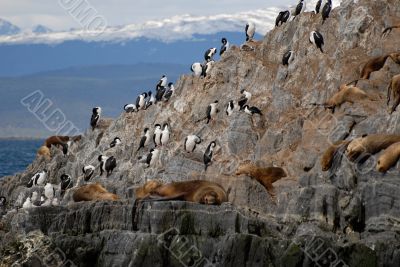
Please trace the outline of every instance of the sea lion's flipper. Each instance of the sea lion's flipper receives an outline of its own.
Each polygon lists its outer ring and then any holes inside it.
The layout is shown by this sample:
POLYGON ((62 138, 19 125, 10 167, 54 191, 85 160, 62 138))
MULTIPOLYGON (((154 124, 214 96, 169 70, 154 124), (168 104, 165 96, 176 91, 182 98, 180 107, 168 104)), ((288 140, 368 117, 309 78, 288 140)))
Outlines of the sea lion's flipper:
POLYGON ((329 175, 331 176, 335 174, 340 166, 342 158, 346 150, 348 145, 349 145, 350 141, 349 141, 341 144, 336 150, 333 156, 331 169, 330 167, 329 171, 329 175))

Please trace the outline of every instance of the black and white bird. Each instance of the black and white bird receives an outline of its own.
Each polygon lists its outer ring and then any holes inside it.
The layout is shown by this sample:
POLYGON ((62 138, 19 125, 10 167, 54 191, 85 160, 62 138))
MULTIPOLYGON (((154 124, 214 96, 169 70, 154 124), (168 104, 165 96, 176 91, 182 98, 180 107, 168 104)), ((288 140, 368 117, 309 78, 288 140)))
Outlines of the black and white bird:
POLYGON ((60 145, 62 146, 62 151, 64 156, 67 156, 68 155, 69 147, 71 146, 72 142, 73 141, 69 141, 65 143, 61 143, 60 145))
POLYGON ((124 104, 124 109, 126 113, 130 113, 138 111, 137 110, 137 108, 135 104, 126 104, 125 106, 124 104))
POLYGON ((112 148, 116 146, 121 144, 122 142, 120 138, 119 137, 115 137, 114 139, 110 144, 110 148, 112 148))
POLYGON ((145 105, 145 109, 146 109, 157 102, 155 97, 153 93, 150 91, 149 90, 147 97, 145 101, 146 102, 145 105))
POLYGON ((92 114, 90 122, 90 124, 92 128, 93 131, 94 129, 97 125, 100 119, 101 114, 101 110, 102 111, 100 107, 96 107, 92 109, 92 114))
POLYGON ((322 0, 318 0, 316 4, 316 6, 315 11, 317 15, 319 13, 321 8, 322 0))
POLYGON ((154 167, 156 164, 158 160, 160 151, 156 148, 152 149, 151 149, 149 154, 147 155, 146 160, 147 167, 154 167))
POLYGON ((323 24, 327 18, 329 18, 330 13, 332 9, 332 4, 331 0, 324 0, 325 4, 323 5, 322 14, 323 24))
POLYGON ((73 183, 71 177, 67 174, 62 174, 60 178, 61 181, 60 186, 60 193, 62 197, 64 195, 66 190, 71 188, 73 187, 73 183))
POLYGON ((2 196, 0 196, 0 207, 5 207, 7 202, 6 199, 6 197, 2 196))
POLYGON ((221 57, 223 53, 229 50, 230 46, 230 45, 227 39, 226 38, 222 38, 221 41, 222 45, 220 51, 220 55, 221 57))
POLYGON ((145 128, 144 131, 144 135, 142 137, 140 141, 139 148, 137 150, 138 152, 141 148, 145 148, 144 147, 149 145, 151 138, 151 133, 149 129, 150 128, 145 128))
POLYGON ((100 163, 100 176, 105 172, 106 172, 108 177, 113 171, 113 169, 118 165, 114 156, 108 157, 101 155, 99 155, 98 159, 100 163))
POLYGON ((255 24, 251 22, 248 22, 246 25, 245 29, 246 37, 246 41, 251 41, 253 39, 255 32, 255 24))
POLYGON ((167 145, 170 137, 169 127, 168 123, 164 123, 162 132, 161 133, 160 141, 162 146, 163 146, 167 145))
POLYGON ((208 146, 203 156, 203 161, 205 165, 205 171, 207 171, 208 166, 211 165, 212 158, 213 154, 213 151, 216 146, 216 142, 214 141, 212 141, 208 146))
POLYGON ((46 179, 47 174, 47 170, 45 168, 44 170, 38 173, 37 173, 32 177, 27 185, 28 189, 29 188, 33 186, 37 186, 44 185, 44 183, 46 179))
POLYGON ((196 62, 192 64, 191 69, 191 70, 195 76, 200 77, 202 75, 203 71, 203 65, 201 63, 197 62, 196 62))
POLYGON ((214 103, 209 104, 207 108, 207 124, 211 121, 209 120, 213 120, 216 116, 218 112, 218 100, 214 101, 214 103))
POLYGON ((147 96, 147 93, 145 92, 141 94, 137 97, 136 102, 136 106, 138 110, 144 109, 146 106, 146 102, 145 100, 147 96))
POLYGON ((249 103, 252 97, 252 94, 244 89, 243 89, 240 91, 242 95, 242 97, 238 100, 238 104, 240 108, 240 110, 242 110, 245 104, 249 103))
POLYGON ((165 88, 167 86, 168 80, 167 76, 166 75, 162 75, 159 81, 156 86, 156 89, 165 88))
POLYGON ((277 16, 275 24, 277 28, 278 27, 284 23, 286 23, 290 17, 291 14, 289 10, 285 10, 287 11, 283 11, 279 12, 278 16, 277 16))
POLYGON ((317 31, 312 31, 309 38, 310 42, 311 43, 315 45, 320 49, 322 53, 324 53, 323 48, 324 44, 324 40, 322 34, 317 31))
POLYGON ((156 147, 161 145, 161 138, 162 132, 161 125, 156 123, 154 132, 153 136, 153 140, 156 147))
POLYGON ((168 87, 167 91, 164 95, 164 97, 165 101, 169 101, 169 100, 172 96, 174 94, 175 90, 174 84, 171 81, 168 85, 168 87))
POLYGON ((234 102, 233 100, 230 100, 227 105, 226 110, 226 114, 229 116, 231 116, 233 113, 235 107, 234 102))
POLYGON ((262 115, 262 111, 258 108, 254 106, 250 107, 247 105, 245 105, 244 108, 244 112, 250 115, 257 114, 262 115))
POLYGON ((282 63, 284 66, 288 66, 289 64, 293 62, 294 58, 294 54, 292 50, 287 51, 285 54, 284 54, 282 59, 282 63))
POLYGON ((156 102, 162 101, 164 95, 166 91, 166 87, 158 87, 156 90, 156 97, 155 95, 156 102))
POLYGON ((300 0, 296 7, 295 8, 293 13, 292 15, 294 20, 298 15, 299 15, 305 11, 306 7, 306 2, 304 0, 300 0))
POLYGON ((83 167, 82 166, 82 171, 84 175, 84 179, 86 182, 90 180, 90 179, 93 175, 95 170, 95 167, 91 165, 87 165, 83 167))
POLYGON ((210 48, 205 52, 204 57, 206 62, 208 62, 212 60, 213 60, 214 55, 217 53, 217 49, 215 48, 210 48))
POLYGON ((202 65, 202 72, 201 76, 204 77, 205 77, 210 73, 213 66, 215 62, 212 60, 202 65))
POLYGON ((199 136, 195 135, 190 135, 186 137, 184 143, 184 150, 189 153, 193 152, 195 149, 197 144, 199 144, 203 141, 202 140, 199 136))

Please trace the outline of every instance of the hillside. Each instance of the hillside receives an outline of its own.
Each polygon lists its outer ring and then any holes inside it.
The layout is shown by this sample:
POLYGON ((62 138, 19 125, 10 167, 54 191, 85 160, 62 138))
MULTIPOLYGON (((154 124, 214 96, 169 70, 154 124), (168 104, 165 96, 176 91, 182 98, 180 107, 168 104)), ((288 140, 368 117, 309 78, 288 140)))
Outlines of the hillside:
POLYGON ((217 62, 207 78, 199 78, 186 74, 177 81, 175 94, 168 103, 161 103, 146 110, 130 114, 123 113, 107 127, 86 131, 79 143, 72 146, 66 158, 58 148, 52 148, 52 159, 37 158, 23 173, 0 180, 0 195, 7 195, 8 205, 0 224, 0 266, 7 266, 15 262, 29 266, 46 262, 54 252, 59 255, 58 263, 69 261, 81 266, 400 266, 400 185, 397 165, 384 175, 374 169, 381 152, 362 163, 353 163, 344 156, 332 170, 323 172, 320 165, 321 155, 334 141, 352 139, 367 134, 400 134, 398 111, 388 115, 386 103, 386 91, 390 79, 400 72, 400 66, 389 59, 380 71, 374 72, 368 80, 359 81, 358 86, 371 97, 352 103, 345 103, 332 112, 320 106, 337 91, 340 85, 358 78, 362 65, 371 58, 399 50, 399 30, 394 30, 386 37, 381 37, 382 29, 400 21, 400 7, 397 0, 359 1, 346 0, 333 10, 329 19, 322 26, 320 17, 306 12, 294 20, 268 32, 262 41, 249 43, 256 50, 247 52, 235 46, 217 62), (43 187, 25 188, 32 175, 46 168, 49 172, 48 182, 59 184, 61 174, 68 173, 77 184, 83 165, 92 164, 97 167, 92 181, 101 183, 111 192, 120 196, 123 200, 76 203, 71 202, 72 190, 67 193, 59 206, 16 210, 33 191, 43 191, 43 187), (135 189, 153 178, 166 182, 198 179, 218 182, 229 192, 228 202, 216 207, 181 201, 145 202, 134 208, 135 189), (147 154, 148 150, 137 152, 143 128, 167 122, 171 127, 171 142, 161 149, 160 159, 154 167, 146 168, 136 160, 139 156, 147 154), (237 167, 248 160, 260 166, 278 166, 284 168, 288 176, 274 183, 276 202, 258 181, 244 175, 236 176, 237 167), (239 99, 241 88, 253 94, 250 104, 261 109, 264 116, 252 115, 237 111, 228 117, 225 112, 227 101, 239 99), (109 177, 100 176, 98 158, 101 154, 117 158, 117 167, 109 177), (204 141, 189 155, 183 149, 183 140, 190 134, 198 134, 204 141), (208 124, 203 120, 208 105, 218 99, 220 111, 215 121, 208 124), (217 145, 211 166, 204 172, 203 153, 213 139, 217 145), (314 30, 321 32, 325 39, 324 54, 309 42, 309 33, 314 30), (282 56, 289 48, 296 52, 295 60, 287 67, 281 65, 282 56), (123 140, 120 146, 109 148, 109 143, 117 136, 123 140))

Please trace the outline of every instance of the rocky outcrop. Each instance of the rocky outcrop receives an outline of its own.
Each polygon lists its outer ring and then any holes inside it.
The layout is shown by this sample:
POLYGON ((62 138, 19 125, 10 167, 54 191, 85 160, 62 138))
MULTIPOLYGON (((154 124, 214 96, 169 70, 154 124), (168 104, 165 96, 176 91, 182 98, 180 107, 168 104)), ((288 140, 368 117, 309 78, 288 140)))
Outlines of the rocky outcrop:
POLYGON ((168 103, 160 103, 138 113, 123 114, 104 129, 87 130, 81 141, 71 147, 71 153, 65 158, 57 148, 52 148, 52 160, 37 159, 23 173, 0 180, 0 195, 8 195, 9 205, 1 221, 0 243, 2 247, 0 265, 6 266, 13 262, 30 265, 34 259, 45 264, 47 260, 70 261, 80 266, 243 266, 310 266, 398 266, 400 261, 400 198, 399 172, 396 166, 384 175, 374 169, 379 153, 364 163, 351 163, 345 156, 334 171, 322 172, 319 162, 324 150, 333 142, 373 133, 400 134, 399 112, 388 114, 386 104, 386 89, 392 76, 400 72, 400 66, 389 59, 381 70, 373 73, 369 81, 360 81, 357 85, 370 95, 372 100, 343 104, 332 113, 321 106, 341 85, 358 77, 362 66, 369 58, 398 50, 400 43, 397 30, 382 38, 382 30, 400 19, 400 9, 397 0, 370 1, 364 0, 356 1, 344 0, 340 7, 333 10, 330 18, 322 25, 320 17, 306 12, 291 22, 270 31, 262 41, 250 43, 255 51, 243 51, 235 47, 225 53, 206 79, 183 75, 176 84, 176 93, 168 103), (98 167, 92 180, 101 183, 111 192, 119 195, 124 200, 116 202, 71 203, 71 192, 67 193, 60 206, 15 210, 32 191, 42 188, 27 189, 25 185, 34 173, 46 167, 49 171, 49 181, 58 185, 61 174, 68 173, 76 183, 83 183, 81 169, 86 164, 98 165, 97 158, 100 154, 117 157, 117 167, 109 177, 100 177, 98 167), (159 179, 165 182, 204 179, 220 183, 229 193, 229 202, 218 207, 175 201, 142 204, 134 210, 134 189, 150 179, 159 179), (155 167, 147 168, 136 159, 149 151, 136 152, 143 129, 165 121, 171 125, 171 142, 163 148, 159 162, 155 167), (263 186, 248 177, 234 175, 238 165, 249 160, 263 167, 276 165, 284 168, 288 176, 274 183, 276 200, 272 199, 263 186), (264 116, 251 116, 238 111, 228 118, 223 110, 230 99, 239 99, 241 88, 253 93, 251 104, 262 109, 264 116), (191 155, 183 151, 183 141, 188 134, 197 134, 204 140, 191 155), (207 145, 215 139, 218 144, 212 164, 205 173, 202 157, 207 145), (309 33, 316 29, 323 34, 325 41, 324 54, 308 42, 309 33), (204 120, 207 105, 219 99, 219 112, 215 121, 207 125, 204 120), (290 49, 295 50, 295 61, 287 67, 281 65, 282 54, 290 49), (124 144, 110 149, 109 144, 118 135, 124 144), (46 257, 57 253, 58 259, 46 257))

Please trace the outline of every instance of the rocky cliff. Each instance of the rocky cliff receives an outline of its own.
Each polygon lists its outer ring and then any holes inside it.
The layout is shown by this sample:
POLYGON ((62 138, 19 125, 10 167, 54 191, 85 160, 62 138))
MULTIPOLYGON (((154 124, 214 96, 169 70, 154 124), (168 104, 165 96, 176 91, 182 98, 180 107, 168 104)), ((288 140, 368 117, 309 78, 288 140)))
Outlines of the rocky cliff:
POLYGON ((306 13, 268 33, 262 41, 248 43, 255 48, 249 52, 233 46, 214 67, 206 79, 184 74, 176 84, 176 93, 169 102, 158 104, 138 113, 122 114, 117 120, 102 124, 102 128, 86 131, 80 142, 73 145, 66 158, 58 148, 52 148, 52 159, 37 158, 23 173, 0 180, 0 195, 8 196, 8 205, 1 220, 0 233, 0 266, 8 266, 15 262, 24 266, 58 266, 62 264, 84 266, 344 266, 400 266, 400 181, 397 165, 384 175, 376 171, 374 166, 379 153, 364 163, 355 164, 343 158, 339 166, 328 172, 323 172, 319 163, 322 154, 332 142, 374 133, 400 134, 400 112, 388 113, 386 105, 386 88, 393 75, 400 73, 400 66, 389 59, 381 70, 373 73, 370 79, 357 84, 374 99, 343 104, 332 113, 320 106, 343 84, 358 78, 362 65, 370 58, 398 50, 400 44, 399 31, 395 30, 386 37, 381 37, 382 29, 400 21, 400 6, 397 0, 367 1, 344 0, 323 25, 320 16, 306 13), (92 180, 101 183, 111 192, 118 194, 124 200, 113 202, 72 203, 70 191, 63 199, 60 206, 16 209, 31 192, 42 188, 25 188, 33 174, 45 168, 49 169, 49 183, 58 184, 61 174, 68 173, 77 184, 84 164, 93 164, 97 167, 99 154, 116 156, 117 167, 110 177, 100 177, 98 167, 92 180), (133 215, 134 189, 151 179, 159 179, 166 182, 202 179, 217 182, 229 191, 229 202, 216 207, 177 201, 142 203, 133 215), (146 168, 136 159, 148 151, 136 152, 144 128, 165 122, 171 125, 171 142, 163 149, 156 167, 146 168), (274 183, 276 195, 275 202, 259 182, 243 175, 235 176, 236 167, 247 160, 261 166, 279 166, 284 168, 288 176, 274 183), (251 116, 238 111, 229 117, 223 112, 229 100, 239 99, 241 88, 254 94, 250 104, 262 108, 263 116, 251 116), (197 134, 204 140, 191 155, 183 151, 183 141, 188 134, 197 134), (211 167, 205 173, 202 158, 207 145, 215 139, 218 145, 211 167), (208 104, 219 100, 219 112, 215 121, 208 124, 203 120, 208 104), (325 40, 324 54, 309 42, 309 33, 314 30, 321 32, 325 40), (281 65, 282 56, 289 48, 295 52, 295 60, 287 67, 281 65), (110 149, 109 144, 118 135, 124 144, 110 149))

